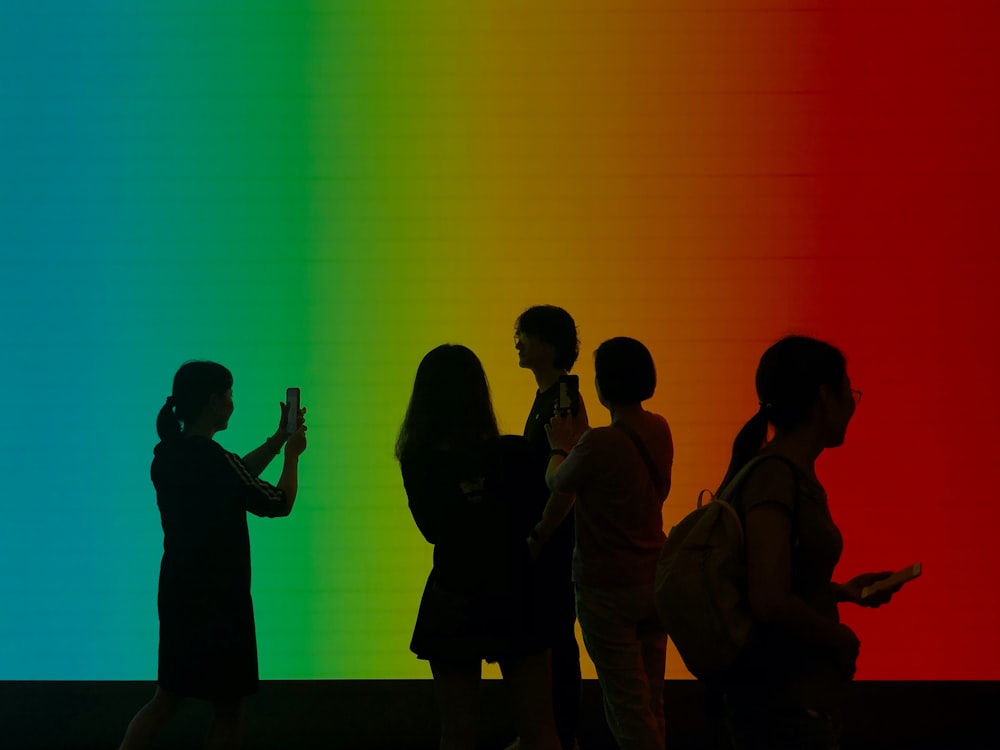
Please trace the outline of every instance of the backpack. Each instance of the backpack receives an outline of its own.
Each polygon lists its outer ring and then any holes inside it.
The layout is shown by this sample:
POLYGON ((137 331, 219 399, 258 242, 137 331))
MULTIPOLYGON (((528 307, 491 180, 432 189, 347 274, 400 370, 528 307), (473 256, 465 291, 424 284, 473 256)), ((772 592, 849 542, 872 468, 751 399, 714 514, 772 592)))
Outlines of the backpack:
POLYGON ((659 558, 655 583, 656 604, 659 615, 687 668, 696 678, 704 680, 722 676, 732 667, 749 639, 753 623, 750 609, 744 546, 744 532, 740 516, 729 500, 749 473, 762 461, 774 456, 757 456, 747 463, 730 482, 715 495, 706 489, 699 493, 698 506, 670 530, 659 558), (702 503, 706 493, 711 502, 702 503))

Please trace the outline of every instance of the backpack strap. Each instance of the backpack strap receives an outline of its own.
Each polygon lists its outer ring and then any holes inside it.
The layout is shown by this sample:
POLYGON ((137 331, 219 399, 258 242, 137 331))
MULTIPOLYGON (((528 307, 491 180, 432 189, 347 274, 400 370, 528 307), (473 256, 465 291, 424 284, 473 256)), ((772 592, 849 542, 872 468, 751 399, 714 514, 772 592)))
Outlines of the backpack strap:
POLYGON ((631 439, 637 450, 640 456, 646 465, 655 488, 658 493, 662 493, 663 485, 660 474, 655 464, 646 447, 639 436, 633 428, 621 422, 615 422, 611 425, 617 428, 627 435, 631 439))
POLYGON ((799 472, 794 463, 786 457, 774 454, 755 456, 745 464, 729 483, 719 490, 716 498, 723 500, 735 508, 730 498, 740 487, 752 470, 765 461, 772 459, 776 459, 786 464, 792 472, 794 485, 795 501, 797 505, 799 489, 799 472))

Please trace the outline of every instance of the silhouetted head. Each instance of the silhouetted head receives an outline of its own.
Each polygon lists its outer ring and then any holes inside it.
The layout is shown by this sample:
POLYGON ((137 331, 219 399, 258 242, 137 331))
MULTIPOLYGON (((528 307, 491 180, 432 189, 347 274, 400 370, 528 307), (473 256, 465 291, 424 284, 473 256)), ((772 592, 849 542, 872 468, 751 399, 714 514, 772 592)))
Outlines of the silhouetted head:
POLYGON ((756 373, 756 388, 760 409, 742 428, 734 441, 731 461, 722 486, 728 483, 748 461, 760 451, 767 437, 768 425, 773 425, 777 434, 785 434, 807 427, 818 436, 823 447, 836 447, 844 442, 847 426, 855 410, 855 401, 846 370, 846 359, 840 350, 828 343, 806 336, 787 336, 769 347, 761 357, 756 373))
POLYGON ((600 400, 604 404, 633 404, 640 403, 652 397, 656 384, 656 374, 653 359, 646 346, 637 340, 626 337, 616 337, 603 342, 594 353, 595 372, 595 382, 600 400))
MULTIPOLYGON (((854 402, 846 372, 846 359, 839 349, 825 342, 806 336, 790 336, 780 340, 767 349, 760 359, 755 378, 757 395, 767 421, 780 431, 793 429, 817 417, 817 409, 828 413, 818 415, 830 417, 831 425, 836 431, 841 425, 844 430, 854 409, 854 402)), ((839 443, 843 441, 842 429, 839 443)))
POLYGON ((519 354, 519 366, 529 369, 551 366, 558 370, 570 371, 578 358, 579 350, 579 343, 576 324, 568 312, 560 307, 548 305, 530 307, 520 315, 515 324, 515 346, 519 354))
POLYGON ((230 371, 218 363, 207 361, 190 361, 183 364, 174 376, 172 394, 161 409, 157 419, 157 431, 161 440, 180 435, 182 425, 189 426, 203 418, 208 418, 215 430, 224 430, 233 411, 232 392, 233 377, 230 371))
POLYGON ((489 385, 480 360, 470 349, 462 345, 446 344, 437 347, 424 356, 417 370, 412 393, 396 445, 396 455, 399 460, 411 449, 439 447, 455 447, 497 436, 499 432, 491 400, 489 385))

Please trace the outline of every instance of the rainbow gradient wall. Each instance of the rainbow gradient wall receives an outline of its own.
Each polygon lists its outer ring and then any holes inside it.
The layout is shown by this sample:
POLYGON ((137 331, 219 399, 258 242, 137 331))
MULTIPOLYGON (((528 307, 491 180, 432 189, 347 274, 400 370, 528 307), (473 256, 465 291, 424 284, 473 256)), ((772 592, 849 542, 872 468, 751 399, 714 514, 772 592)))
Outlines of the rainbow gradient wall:
MULTIPOLYGON (((661 382, 650 407, 670 419, 677 445, 674 485, 664 516, 671 525, 721 476, 734 432, 757 409, 751 383, 758 353, 788 331, 815 334, 842 346, 864 397, 845 446, 822 457, 820 469, 847 543, 839 576, 924 562, 925 575, 880 611, 843 610, 863 640, 860 679, 1000 680, 1000 587, 997 582, 1000 266, 1000 4, 960 0, 840 2, 761 0, 493 2, 245 0, 7 0, 0 11, 0 312, 7 422, 0 435, 0 680, 154 679, 156 666, 156 584, 162 536, 148 474, 156 417, 178 365, 190 358, 218 359, 234 370, 237 411, 220 443, 246 453, 274 429, 285 386, 301 386, 311 425, 299 501, 290 519, 252 521, 254 589, 264 679, 429 677, 406 647, 432 553, 412 524, 393 455, 393 443, 417 363, 426 350, 445 341, 466 343, 484 359, 504 428, 519 432, 535 391, 531 374, 516 368, 512 321, 531 303, 561 304, 576 316, 585 351, 578 366, 593 422, 606 423, 593 391, 590 352, 610 335, 634 335, 651 346, 661 382)), ((672 652, 667 677, 687 675, 672 652)))

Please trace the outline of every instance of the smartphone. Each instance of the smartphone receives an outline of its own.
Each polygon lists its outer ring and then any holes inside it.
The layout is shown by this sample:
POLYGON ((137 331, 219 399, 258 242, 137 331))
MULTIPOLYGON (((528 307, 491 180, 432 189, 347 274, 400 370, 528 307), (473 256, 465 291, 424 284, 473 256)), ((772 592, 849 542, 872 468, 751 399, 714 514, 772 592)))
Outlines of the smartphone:
POLYGON ((558 410, 563 413, 570 413, 575 417, 579 409, 579 379, 577 375, 563 375, 559 379, 558 410))
POLYGON ((286 392, 286 430, 289 434, 296 432, 298 425, 298 415, 300 407, 300 388, 288 388, 286 392))
POLYGON ((897 587, 921 575, 922 571, 922 563, 916 563, 894 573, 890 576, 863 588, 861 595, 864 598, 883 590, 897 587))

